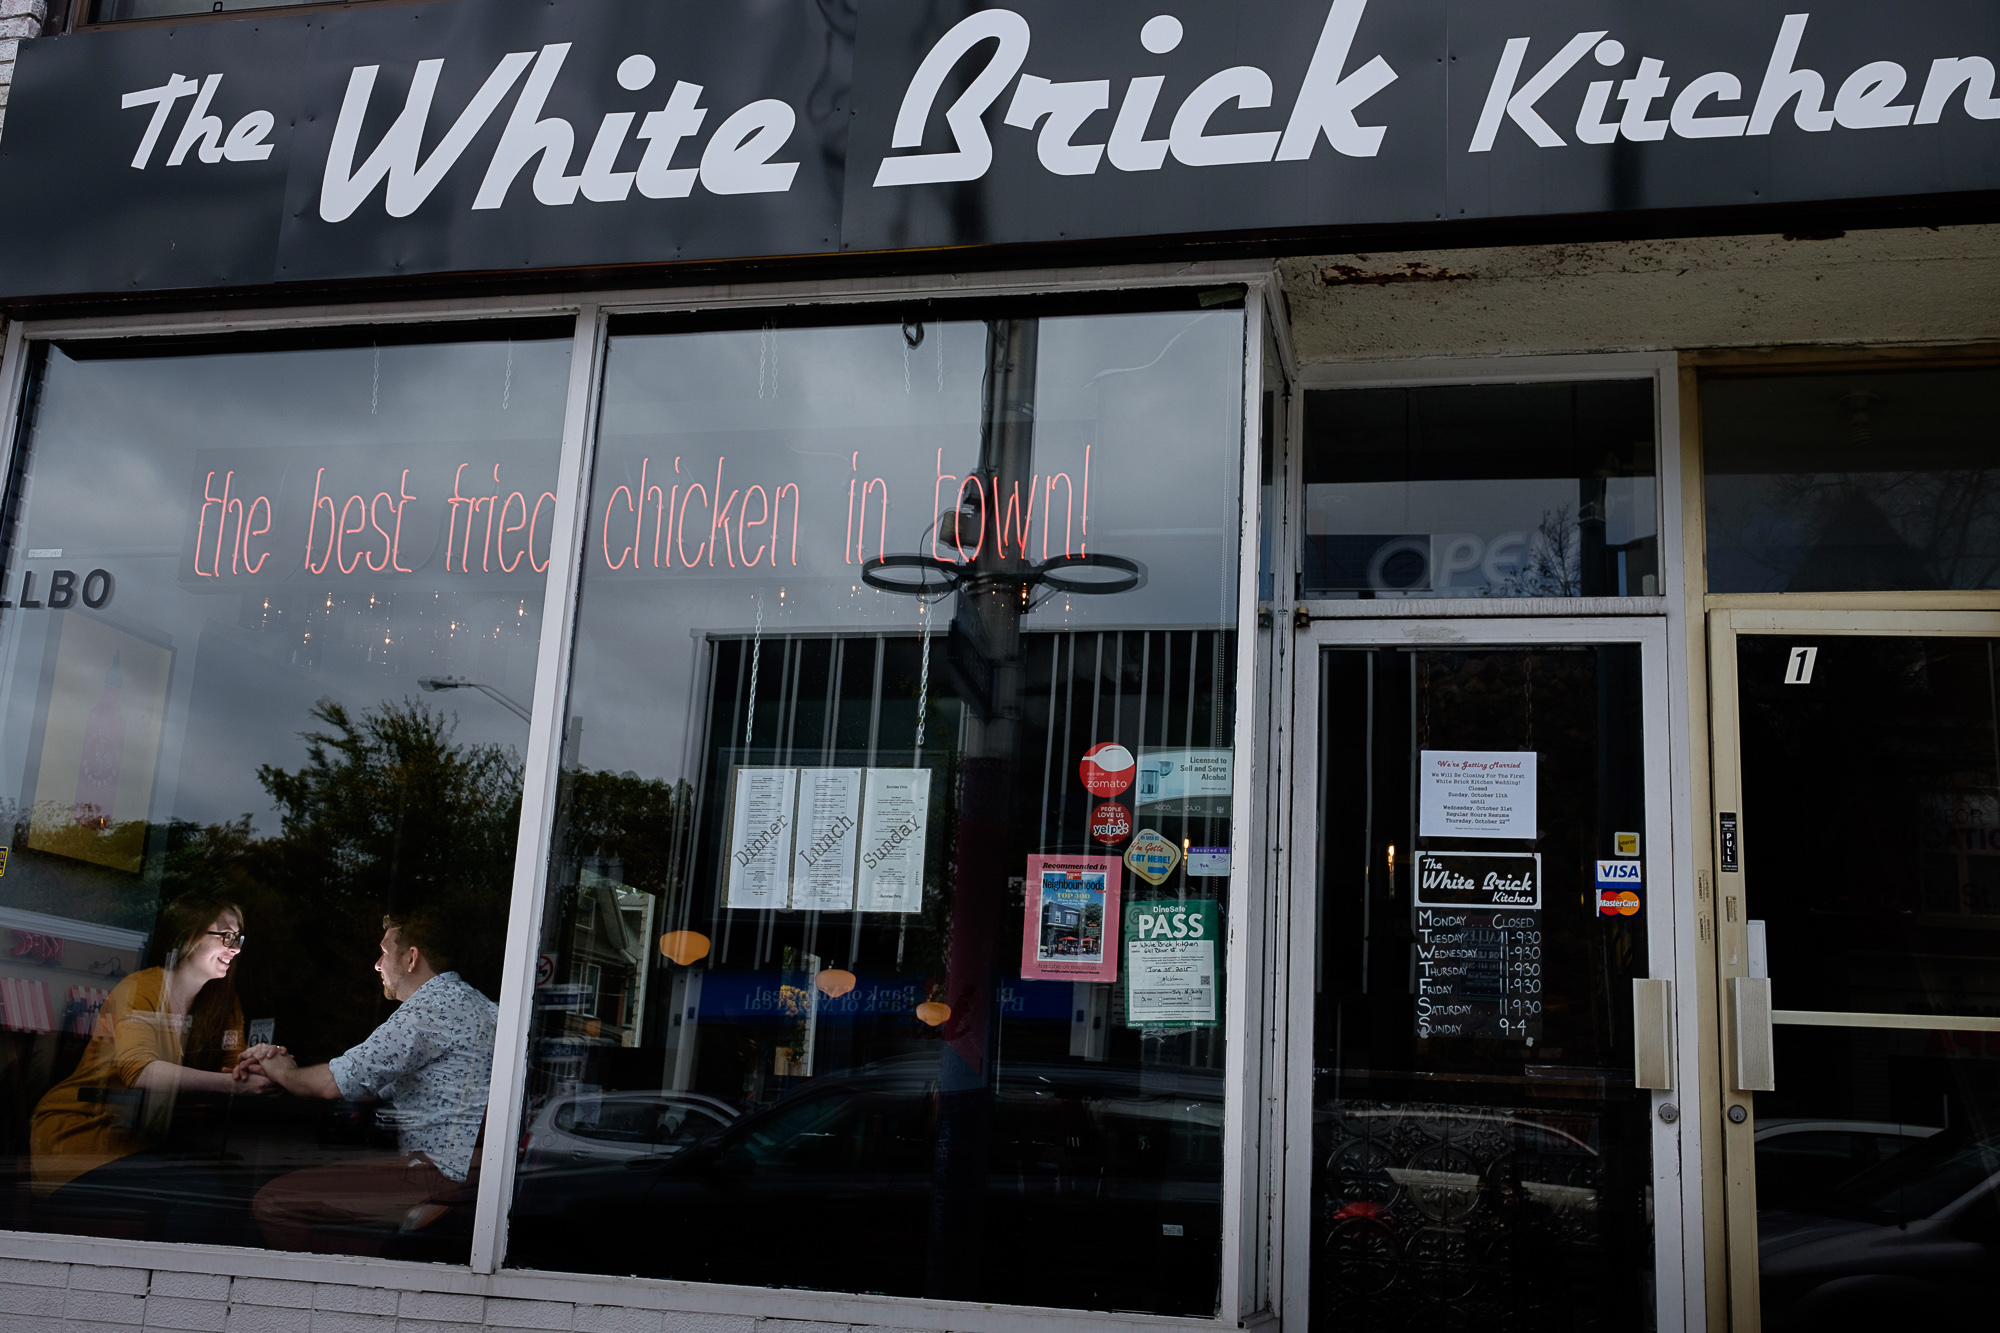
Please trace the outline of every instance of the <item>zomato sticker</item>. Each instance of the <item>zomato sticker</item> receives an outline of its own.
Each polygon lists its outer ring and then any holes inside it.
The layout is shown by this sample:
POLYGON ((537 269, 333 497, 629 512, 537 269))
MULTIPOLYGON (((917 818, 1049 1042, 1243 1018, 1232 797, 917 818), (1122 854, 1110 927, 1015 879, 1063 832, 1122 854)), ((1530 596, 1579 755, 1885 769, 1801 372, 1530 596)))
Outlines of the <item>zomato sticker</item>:
POLYGON ((1080 776, 1083 784, 1091 794, 1101 798, 1119 795, 1131 787, 1137 765, 1129 749, 1117 743, 1107 742, 1095 745, 1085 752, 1080 762, 1080 776))
POLYGON ((1600 890, 1598 903, 1600 913, 1607 916, 1617 915, 1630 916, 1640 912, 1641 902, 1639 895, 1630 891, 1600 890))
POLYGON ((1126 808, 1115 802, 1105 802, 1096 807, 1092 814, 1090 824, 1091 835, 1100 842, 1111 845, 1125 841, 1132 833, 1131 815, 1126 808))

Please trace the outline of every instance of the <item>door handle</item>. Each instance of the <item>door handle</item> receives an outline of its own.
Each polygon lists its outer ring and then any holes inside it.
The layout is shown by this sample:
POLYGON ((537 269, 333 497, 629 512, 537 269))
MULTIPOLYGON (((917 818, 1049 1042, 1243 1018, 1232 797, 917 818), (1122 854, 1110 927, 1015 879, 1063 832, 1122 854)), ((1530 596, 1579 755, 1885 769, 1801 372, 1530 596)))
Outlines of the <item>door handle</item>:
POLYGON ((1635 978, 1633 984, 1635 1087, 1668 1092, 1674 1087, 1673 1032, 1673 984, 1671 980, 1635 978))
POLYGON ((1736 1067, 1736 1087, 1743 1091, 1775 1091, 1775 1066, 1770 979, 1744 976, 1730 979, 1733 1012, 1736 1067))

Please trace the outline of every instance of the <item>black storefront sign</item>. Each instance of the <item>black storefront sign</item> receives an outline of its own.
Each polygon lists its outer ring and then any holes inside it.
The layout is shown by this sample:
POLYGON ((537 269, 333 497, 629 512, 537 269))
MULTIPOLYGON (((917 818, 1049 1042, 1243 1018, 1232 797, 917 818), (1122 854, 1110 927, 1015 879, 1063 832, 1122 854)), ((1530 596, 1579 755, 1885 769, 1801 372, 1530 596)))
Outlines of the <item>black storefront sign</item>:
POLYGON ((1971 194, 2000 188, 2000 6, 1966 0, 1893 8, 1860 0, 1649 5, 1633 0, 1308 0, 1263 4, 1032 0, 1002 8, 912 0, 773 0, 710 6, 618 0, 451 0, 439 3, 88 33, 24 44, 0 151, 0 297, 131 291, 1153 236, 1473 224, 1482 220, 1971 194))

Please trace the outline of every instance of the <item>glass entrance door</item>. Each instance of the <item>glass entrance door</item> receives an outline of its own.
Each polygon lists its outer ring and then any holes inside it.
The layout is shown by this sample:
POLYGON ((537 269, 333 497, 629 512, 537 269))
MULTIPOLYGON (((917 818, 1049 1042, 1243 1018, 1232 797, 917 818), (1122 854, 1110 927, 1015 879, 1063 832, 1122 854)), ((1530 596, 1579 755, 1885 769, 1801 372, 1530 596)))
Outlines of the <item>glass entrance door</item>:
POLYGON ((1732 1181, 1732 1271, 1739 1327, 1791 1330, 1972 1327, 1993 1317, 1985 1308, 2000 1268, 2000 616, 1781 615, 1735 610, 1715 616, 1714 652, 1722 967, 1728 1023, 1724 1128, 1732 1181))
POLYGON ((1633 984, 1671 977, 1674 939, 1658 624, 1646 622, 1330 622, 1300 635, 1295 771, 1316 781, 1299 792, 1293 840, 1302 937, 1293 952, 1294 1031, 1310 1026, 1310 1051, 1293 1064, 1292 1224, 1288 1300, 1306 1298, 1314 1331, 1433 1328, 1646 1329, 1679 1324, 1680 1250, 1666 991, 1633 984), (1637 1040, 1668 1070, 1639 1087, 1637 1040), (1657 1006, 1635 1026, 1635 991, 1657 1006))

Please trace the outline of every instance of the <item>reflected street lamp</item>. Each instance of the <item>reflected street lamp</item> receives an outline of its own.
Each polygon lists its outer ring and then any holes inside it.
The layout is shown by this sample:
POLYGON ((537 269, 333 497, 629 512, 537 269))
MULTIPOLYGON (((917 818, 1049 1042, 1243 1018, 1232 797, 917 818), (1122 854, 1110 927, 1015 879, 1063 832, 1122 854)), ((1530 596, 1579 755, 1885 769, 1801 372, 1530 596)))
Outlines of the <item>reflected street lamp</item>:
POLYGON ((504 693, 490 685, 457 677, 444 676, 419 678, 417 683, 425 692, 434 692, 465 688, 481 691, 517 715, 525 722, 531 722, 531 715, 528 709, 504 693))

